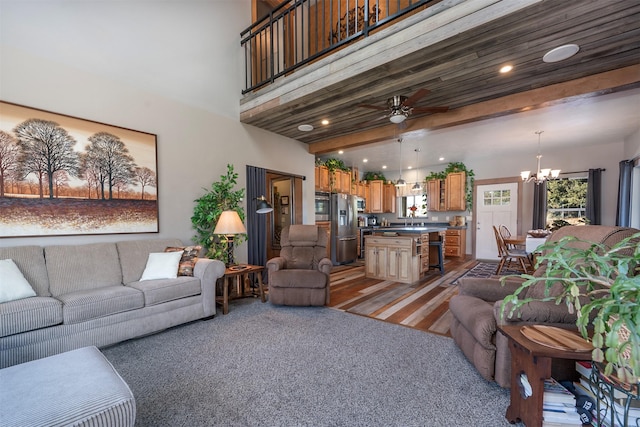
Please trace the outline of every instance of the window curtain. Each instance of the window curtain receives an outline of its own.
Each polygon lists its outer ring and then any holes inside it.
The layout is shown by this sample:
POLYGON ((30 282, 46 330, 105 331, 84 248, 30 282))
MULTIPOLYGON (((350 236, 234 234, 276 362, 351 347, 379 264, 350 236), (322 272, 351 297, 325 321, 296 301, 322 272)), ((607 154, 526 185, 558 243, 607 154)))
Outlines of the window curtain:
MULTIPOLYGON (((256 198, 266 194, 266 169, 255 167, 247 165, 246 169, 247 175, 246 187, 247 203, 247 212, 246 223, 248 242, 248 263, 252 265, 265 266, 267 261, 267 218, 269 214, 258 214, 256 211, 257 203, 256 198)), ((263 282, 267 280, 266 270, 263 274, 263 282)))
POLYGON ((547 204, 547 184, 545 180, 544 182, 534 185, 533 215, 532 229, 546 229, 547 204))
POLYGON ((601 200, 602 190, 601 181, 602 169, 589 169, 588 174, 586 209, 586 217, 590 225, 601 225, 601 200))
POLYGON ((633 160, 624 160, 619 163, 619 183, 616 222, 617 226, 629 227, 631 222, 630 211, 631 213, 631 197, 632 177, 634 165, 633 160))

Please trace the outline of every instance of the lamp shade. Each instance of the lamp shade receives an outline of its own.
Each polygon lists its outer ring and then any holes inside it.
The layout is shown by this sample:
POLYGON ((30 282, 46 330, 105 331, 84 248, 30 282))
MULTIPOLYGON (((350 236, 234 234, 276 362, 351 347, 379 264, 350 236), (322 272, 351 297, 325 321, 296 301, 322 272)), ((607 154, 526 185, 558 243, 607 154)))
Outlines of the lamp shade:
POLYGON ((258 200, 256 213, 260 214, 265 214, 273 211, 273 207, 268 203, 264 195, 255 199, 258 200))
POLYGON ((237 212, 232 210, 223 211, 219 218, 214 230, 214 234, 222 234, 227 235, 242 234, 246 233, 246 229, 239 216, 237 212))
POLYGON ((392 115, 389 118, 392 123, 398 124, 404 122, 406 119, 406 115, 402 113, 398 112, 400 113, 395 113, 392 115))

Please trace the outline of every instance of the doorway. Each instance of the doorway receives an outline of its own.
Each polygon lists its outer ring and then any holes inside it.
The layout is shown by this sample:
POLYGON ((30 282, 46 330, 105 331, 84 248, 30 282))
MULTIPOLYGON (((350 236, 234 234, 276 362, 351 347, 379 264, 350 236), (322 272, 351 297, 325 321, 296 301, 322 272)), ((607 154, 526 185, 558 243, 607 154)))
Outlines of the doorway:
POLYGON ((475 258, 479 260, 499 260, 498 251, 494 233, 493 226, 506 225, 513 234, 517 234, 520 215, 520 182, 509 179, 508 181, 496 180, 485 180, 475 183, 475 204, 474 208, 475 216, 475 258))
POLYGON ((274 211, 267 217, 267 260, 279 255, 280 247, 280 237, 282 229, 290 224, 302 224, 302 177, 276 172, 269 171, 266 173, 267 197, 271 202, 274 211))

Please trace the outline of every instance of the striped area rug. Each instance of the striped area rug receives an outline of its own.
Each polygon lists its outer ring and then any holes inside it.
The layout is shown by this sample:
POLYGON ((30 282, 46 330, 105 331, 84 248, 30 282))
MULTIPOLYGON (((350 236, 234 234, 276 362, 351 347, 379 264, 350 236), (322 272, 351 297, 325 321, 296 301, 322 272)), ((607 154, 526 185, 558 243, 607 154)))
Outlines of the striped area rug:
POLYGON ((476 262, 472 261, 467 267, 461 270, 457 269, 441 276, 435 271, 416 283, 410 284, 366 278, 363 266, 338 267, 333 270, 331 277, 331 300, 330 307, 343 311, 409 327, 444 336, 449 336, 450 314, 448 307, 449 299, 458 292, 457 286, 452 286, 452 281, 459 277, 467 269, 476 262))

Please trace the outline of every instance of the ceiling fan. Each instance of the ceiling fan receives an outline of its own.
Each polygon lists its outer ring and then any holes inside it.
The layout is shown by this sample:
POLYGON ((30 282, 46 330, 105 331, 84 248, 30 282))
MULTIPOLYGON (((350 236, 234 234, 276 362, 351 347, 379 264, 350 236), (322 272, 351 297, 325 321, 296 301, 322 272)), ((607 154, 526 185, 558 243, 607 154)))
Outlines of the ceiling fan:
POLYGON ((386 118, 388 118, 393 123, 400 125, 413 113, 439 113, 448 111, 450 107, 415 107, 414 105, 421 99, 431 92, 426 89, 420 89, 409 97, 398 95, 393 96, 387 99, 386 107, 367 104, 360 104, 359 107, 368 108, 388 112, 383 116, 379 117, 366 123, 367 124, 386 118))

